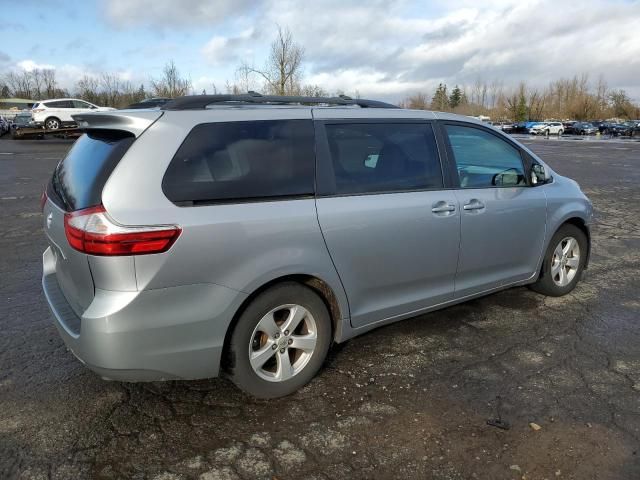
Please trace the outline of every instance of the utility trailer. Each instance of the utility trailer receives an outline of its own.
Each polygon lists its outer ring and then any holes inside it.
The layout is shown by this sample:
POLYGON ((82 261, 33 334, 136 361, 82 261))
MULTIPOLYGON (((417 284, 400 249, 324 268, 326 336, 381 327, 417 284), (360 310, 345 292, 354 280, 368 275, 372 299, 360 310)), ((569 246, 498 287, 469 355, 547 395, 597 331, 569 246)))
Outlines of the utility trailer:
POLYGON ((42 127, 17 127, 12 130, 12 139, 42 139, 47 137, 70 138, 76 138, 82 135, 82 131, 77 127, 65 128, 61 128, 53 130, 48 130, 42 127))

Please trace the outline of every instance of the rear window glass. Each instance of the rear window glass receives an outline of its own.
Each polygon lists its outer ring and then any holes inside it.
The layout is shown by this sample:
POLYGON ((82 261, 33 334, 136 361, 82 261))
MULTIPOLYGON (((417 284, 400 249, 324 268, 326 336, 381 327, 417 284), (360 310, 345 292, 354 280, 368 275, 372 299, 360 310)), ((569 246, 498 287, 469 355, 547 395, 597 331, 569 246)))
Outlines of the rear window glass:
POLYGON ((51 187, 58 203, 68 211, 72 211, 82 209, 100 204, 102 190, 109 176, 134 140, 134 136, 127 132, 107 130, 99 131, 95 130, 84 134, 75 143, 67 155, 56 167, 51 183, 51 187))
POLYGON ((282 121, 257 121, 199 124, 191 131, 173 158, 164 176, 162 187, 166 196, 173 202, 187 206, 191 204, 258 200, 274 198, 310 195, 314 193, 314 133, 312 120, 286 120, 282 121))

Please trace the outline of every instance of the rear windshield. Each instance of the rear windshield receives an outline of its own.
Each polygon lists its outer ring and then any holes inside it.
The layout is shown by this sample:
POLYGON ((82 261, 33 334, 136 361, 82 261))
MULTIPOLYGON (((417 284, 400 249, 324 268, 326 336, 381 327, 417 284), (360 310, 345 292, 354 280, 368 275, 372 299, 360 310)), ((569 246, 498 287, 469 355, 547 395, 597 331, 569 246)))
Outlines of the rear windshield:
POLYGON ((134 140, 134 136, 127 132, 108 130, 87 132, 79 138, 66 156, 57 166, 54 172, 50 186, 55 202, 68 211, 74 211, 101 204, 102 190, 109 176, 134 140))
POLYGON ((249 121, 201 124, 194 127, 174 156, 164 176, 162 187, 166 197, 180 206, 237 201, 254 201, 310 195, 314 193, 314 135, 312 120, 278 120, 274 121, 249 121))

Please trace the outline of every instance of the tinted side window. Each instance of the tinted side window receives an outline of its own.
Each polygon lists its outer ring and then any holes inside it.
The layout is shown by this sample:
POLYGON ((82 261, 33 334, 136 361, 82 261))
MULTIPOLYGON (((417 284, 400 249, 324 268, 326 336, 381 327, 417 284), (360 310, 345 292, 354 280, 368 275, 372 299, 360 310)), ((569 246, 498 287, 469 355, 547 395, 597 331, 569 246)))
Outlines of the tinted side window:
POLYGON ((45 103, 46 106, 50 108, 73 108, 73 103, 70 101, 52 101, 54 102, 49 102, 45 103))
POLYGON ((488 187, 526 185, 525 173, 521 156, 518 150, 503 139, 481 129, 456 125, 445 125, 450 145, 454 155, 461 188, 481 188, 488 187))
POLYGON ((164 176, 162 186, 165 194, 172 202, 213 202, 310 195, 314 193, 314 131, 312 120, 288 120, 284 121, 257 121, 201 124, 194 127, 174 156, 164 176))
POLYGON ((443 188, 442 172, 433 132, 430 124, 398 124, 364 124, 329 124, 325 126, 334 170, 337 194, 369 193, 438 188, 443 188))
POLYGON ((91 105, 83 101, 75 100, 73 100, 72 103, 74 108, 88 109, 91 108, 91 105))

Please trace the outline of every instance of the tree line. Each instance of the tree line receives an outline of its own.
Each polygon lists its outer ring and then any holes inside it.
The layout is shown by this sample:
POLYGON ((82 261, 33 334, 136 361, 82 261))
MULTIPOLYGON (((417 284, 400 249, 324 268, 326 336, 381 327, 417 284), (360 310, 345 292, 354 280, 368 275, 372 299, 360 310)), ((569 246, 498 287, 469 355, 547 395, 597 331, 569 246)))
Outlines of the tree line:
POLYGON ((592 85, 587 74, 567 79, 554 80, 543 88, 531 86, 522 81, 514 88, 506 88, 501 81, 485 82, 479 80, 471 85, 456 85, 450 91, 446 84, 440 83, 431 96, 424 92, 419 92, 404 99, 400 105, 406 108, 438 110, 473 116, 487 116, 497 121, 518 121, 554 119, 559 120, 586 120, 615 118, 640 119, 640 104, 634 103, 623 89, 610 89, 602 76, 592 85))
MULTIPOLYGON (((593 85, 588 75, 552 81, 544 89, 521 82, 514 88, 505 87, 502 81, 487 82, 479 80, 470 85, 456 85, 452 88, 441 82, 433 92, 420 91, 401 100, 400 107, 446 111, 475 116, 484 115, 496 120, 517 121, 552 119, 563 120, 568 119, 581 120, 614 118, 640 118, 640 105, 633 102, 624 90, 609 88, 602 76, 593 85)), ((11 71, 0 77, 0 97, 6 98, 12 96, 37 100, 73 96, 100 105, 120 108, 150 97, 175 97, 198 93, 207 94, 207 88, 195 92, 190 78, 182 76, 174 62, 170 61, 165 65, 160 78, 151 78, 147 84, 134 85, 117 74, 106 72, 96 76, 85 75, 78 80, 72 92, 59 87, 54 69, 42 69, 11 71)), ((236 68, 233 79, 225 82, 222 91, 213 83, 208 92, 237 94, 255 91, 273 95, 300 95, 314 97, 340 95, 343 91, 329 92, 321 86, 304 83, 305 48, 297 43, 288 29, 277 26, 277 34, 270 46, 269 53, 262 66, 242 61, 236 68)), ((354 97, 360 96, 356 89, 354 97)))
POLYGON ((85 75, 78 80, 73 91, 58 86, 55 69, 41 69, 12 71, 0 78, 0 98, 14 97, 38 100, 69 97, 80 98, 99 105, 121 108, 149 97, 168 97, 172 98, 192 93, 191 81, 186 78, 182 78, 174 62, 170 61, 165 65, 161 79, 150 79, 150 86, 146 88, 144 84, 136 85, 114 73, 104 72, 96 76, 85 75))

